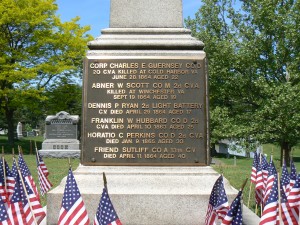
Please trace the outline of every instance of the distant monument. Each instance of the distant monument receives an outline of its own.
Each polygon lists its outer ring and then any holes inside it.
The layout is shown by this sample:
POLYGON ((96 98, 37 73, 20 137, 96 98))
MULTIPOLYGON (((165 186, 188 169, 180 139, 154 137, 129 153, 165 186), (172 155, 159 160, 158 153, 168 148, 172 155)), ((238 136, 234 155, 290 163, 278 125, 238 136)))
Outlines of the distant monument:
POLYGON ((18 122, 17 127, 17 135, 18 139, 24 138, 23 137, 23 132, 22 123, 20 122, 18 122))
MULTIPOLYGON (((203 50, 204 44, 191 36, 191 31, 183 27, 182 0, 111 0, 110 19, 110 28, 101 31, 101 36, 88 43, 89 50, 84 61, 82 130, 82 147, 81 164, 74 174, 92 222, 96 211, 103 186, 102 173, 106 173, 110 195, 122 223, 129 225, 200 225, 204 224, 209 197, 214 183, 219 175, 210 167, 208 113, 208 80, 206 55, 203 50)), ((47 225, 57 224, 61 200, 66 179, 47 195, 47 225)), ((238 193, 226 182, 226 193, 231 199, 238 193)))
POLYGON ((79 115, 71 115, 65 111, 61 111, 55 115, 50 115, 46 117, 45 124, 45 139, 42 144, 42 149, 38 152, 43 156, 47 157, 64 158, 68 157, 79 158, 80 156, 80 143, 78 139, 78 129, 79 115))

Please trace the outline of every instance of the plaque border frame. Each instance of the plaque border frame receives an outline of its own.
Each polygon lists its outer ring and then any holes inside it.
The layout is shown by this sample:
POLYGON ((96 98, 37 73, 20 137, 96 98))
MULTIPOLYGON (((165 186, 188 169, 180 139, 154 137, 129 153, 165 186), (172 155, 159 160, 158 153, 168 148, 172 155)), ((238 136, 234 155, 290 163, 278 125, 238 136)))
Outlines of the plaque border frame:
POLYGON ((206 55, 203 51, 204 54, 194 55, 156 55, 125 55, 102 55, 98 54, 94 55, 87 55, 84 57, 83 68, 83 82, 82 103, 86 102, 87 96, 87 89, 88 61, 92 59, 106 60, 115 59, 113 60, 120 59, 162 59, 169 60, 167 59, 188 60, 203 60, 204 66, 204 77, 205 83, 204 85, 205 89, 204 93, 205 97, 205 105, 204 110, 206 122, 205 125, 206 134, 205 132, 206 140, 205 146, 206 150, 206 163, 201 163, 197 162, 193 163, 127 163, 105 162, 83 162, 84 156, 85 147, 84 146, 86 141, 84 137, 85 133, 85 123, 86 121, 85 116, 87 112, 87 108, 84 108, 84 104, 82 107, 82 118, 81 122, 82 124, 81 129, 82 141, 81 160, 81 164, 85 166, 167 166, 204 166, 209 166, 211 160, 210 157, 210 146, 209 123, 209 97, 208 74, 208 64, 206 55))

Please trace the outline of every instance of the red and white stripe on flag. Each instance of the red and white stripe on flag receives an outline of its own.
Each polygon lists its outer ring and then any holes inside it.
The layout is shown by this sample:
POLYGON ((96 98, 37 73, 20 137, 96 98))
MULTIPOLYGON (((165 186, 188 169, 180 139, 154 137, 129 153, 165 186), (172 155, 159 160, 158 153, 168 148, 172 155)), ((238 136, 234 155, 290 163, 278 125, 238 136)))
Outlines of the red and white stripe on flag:
POLYGON ((73 205, 68 211, 62 207, 60 211, 58 225, 62 225, 77 224, 76 221, 80 221, 80 224, 84 225, 88 225, 89 224, 89 220, 88 215, 83 202, 82 197, 80 197, 73 205))
POLYGON ((43 172, 40 166, 38 166, 38 176, 40 187, 40 191, 43 196, 46 193, 51 189, 52 185, 48 179, 43 172))
MULTIPOLYGON (((29 200, 35 217, 38 223, 38 224, 45 218, 46 214, 38 199, 37 198, 34 193, 28 195, 29 199, 29 200)), ((24 213, 26 217, 26 221, 30 224, 34 224, 34 219, 32 214, 31 211, 30 206, 28 201, 27 203, 24 207, 24 213)))
POLYGON ((278 222, 279 215, 278 202, 273 202, 273 203, 266 205, 263 211, 263 214, 260 221, 259 225, 273 224, 275 225, 280 224, 278 222))

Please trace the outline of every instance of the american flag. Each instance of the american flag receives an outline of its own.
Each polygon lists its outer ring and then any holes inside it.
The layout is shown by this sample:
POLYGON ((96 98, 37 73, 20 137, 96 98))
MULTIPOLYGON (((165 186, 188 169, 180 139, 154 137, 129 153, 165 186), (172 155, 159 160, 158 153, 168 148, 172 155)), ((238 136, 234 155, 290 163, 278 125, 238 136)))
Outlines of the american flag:
POLYGON ((300 205, 300 174, 298 174, 296 181, 287 198, 290 206, 294 208, 298 209, 300 205))
POLYGON ((63 196, 61 209, 60 212, 59 216, 58 225, 88 225, 90 221, 83 201, 76 182, 73 174, 71 169, 70 167, 69 171, 63 196))
POLYGON ((289 204, 285 193, 282 185, 280 185, 281 197, 281 203, 280 201, 282 216, 282 220, 284 224, 293 225, 298 225, 298 209, 291 208, 289 204))
POLYGON ((267 184, 265 188, 264 201, 265 205, 267 201, 274 183, 275 177, 277 177, 277 172, 274 164, 273 161, 270 161, 268 171, 268 175, 267 184))
POLYGON ((290 179, 289 174, 287 169, 285 160, 283 160, 282 171, 281 177, 280 181, 282 186, 283 186, 283 189, 285 192, 287 188, 290 183, 290 179))
POLYGON ((31 188, 28 182, 22 173, 21 169, 20 171, 21 175, 20 177, 19 171, 17 167, 17 163, 15 159, 14 158, 12 170, 15 175, 15 186, 18 184, 21 194, 24 197, 21 199, 22 203, 22 210, 24 210, 24 212, 25 218, 27 223, 33 222, 35 217, 38 224, 43 220, 46 215, 46 214, 41 205, 38 198, 36 197, 35 193, 31 188), (25 195, 25 191, 27 192, 27 196, 25 195), (32 212, 33 211, 34 216, 33 218, 32 212), (25 187, 25 189, 24 190, 23 183, 25 187), (27 198, 28 195, 28 200, 27 198), (32 208, 29 207, 31 206, 32 208))
POLYGON ((0 225, 12 225, 12 222, 7 211, 6 205, 2 199, 1 197, 0 199, 0 225))
POLYGON ((225 190, 223 182, 223 176, 221 175, 217 180, 214 185, 210 196, 207 212, 206 214, 205 225, 213 225, 216 223, 217 219, 221 219, 222 220, 224 218, 228 211, 228 199, 225 190))
MULTIPOLYGON (((17 182, 15 183, 14 188, 14 192, 10 201, 10 205, 8 211, 8 213, 14 225, 28 225, 26 221, 26 217, 24 211, 23 205, 23 201, 26 197, 24 191, 20 182, 17 182)), ((20 174, 16 174, 15 179, 17 181, 19 181, 20 180, 19 175, 20 174)))
POLYGON ((21 171, 22 175, 25 179, 27 182, 29 186, 34 192, 35 195, 39 202, 40 202, 40 196, 36 185, 28 167, 24 159, 23 158, 22 154, 19 154, 18 160, 18 164, 21 171))
POLYGON ((37 167, 38 172, 38 176, 40 188, 41 195, 43 196, 45 194, 51 189, 52 185, 50 181, 48 179, 44 174, 43 171, 42 171, 40 166, 37 167))
POLYGON ((269 197, 267 199, 260 221, 259 225, 275 225, 279 224, 279 213, 278 194, 278 181, 277 174, 274 174, 274 178, 271 190, 270 191, 269 197))
POLYGON ((242 225, 242 202, 241 204, 242 198, 242 191, 239 191, 238 195, 236 197, 232 203, 228 212, 224 219, 222 221, 221 225, 242 225))
MULTIPOLYGON (((269 167, 266 157, 263 155, 262 154, 261 163, 262 170, 263 176, 264 185, 265 187, 263 188, 266 188, 268 175, 268 167, 269 167)), ((265 193, 265 190, 264 191, 265 193)))
POLYGON ((116 213, 106 189, 107 188, 103 188, 103 190, 99 205, 95 217, 94 221, 94 225, 122 225, 122 224, 116 213))
POLYGON ((0 161, 0 195, 2 200, 6 203, 8 201, 8 197, 7 184, 6 185, 7 180, 6 178, 7 174, 5 164, 6 163, 3 157, 2 158, 0 161))
POLYGON ((50 173, 46 172, 45 172, 45 169, 42 168, 46 168, 46 170, 47 171, 48 171, 46 166, 42 159, 37 152, 36 156, 37 160, 36 159, 37 165, 38 176, 40 187, 40 191, 42 195, 43 195, 49 191, 51 189, 52 185, 47 176, 50 173))
POLYGON ((6 180, 5 169, 2 168, 4 168, 3 161, 2 159, 0 162, 0 192, 1 200, 2 198, 3 202, 7 202, 8 197, 7 195, 6 184, 6 180))
POLYGON ((46 177, 48 177, 49 173, 49 172, 46 166, 44 161, 43 160, 43 159, 38 152, 38 150, 36 153, 37 163, 41 168, 41 169, 46 177))
POLYGON ((6 183, 7 187, 6 188, 9 200, 11 198, 14 192, 15 179, 13 174, 8 165, 6 161, 4 160, 5 165, 6 179, 6 183))
POLYGON ((255 193, 256 203, 259 204, 263 203, 264 191, 264 187, 263 176, 261 167, 260 163, 258 163, 257 168, 256 180, 255 193))
POLYGON ((254 184, 256 184, 256 180, 257 166, 258 163, 257 154, 258 153, 254 152, 254 157, 252 166, 251 175, 251 179, 250 181, 254 184))
POLYGON ((27 195, 22 200, 25 217, 28 224, 32 224, 34 223, 34 219, 36 220, 38 224, 45 218, 46 214, 44 210, 34 192, 31 188, 21 172, 21 176, 17 177, 20 179, 18 181, 16 178, 16 182, 19 182, 21 187, 21 189, 24 189, 24 194, 26 191, 27 195), (22 187, 21 185, 25 184, 22 187), (23 183, 22 181, 23 179, 23 183), (34 213, 34 217, 33 215, 34 213))
POLYGON ((297 177, 297 173, 296 168, 292 159, 290 162, 291 173, 290 174, 290 182, 288 186, 287 185, 286 194, 288 196, 296 181, 297 177))

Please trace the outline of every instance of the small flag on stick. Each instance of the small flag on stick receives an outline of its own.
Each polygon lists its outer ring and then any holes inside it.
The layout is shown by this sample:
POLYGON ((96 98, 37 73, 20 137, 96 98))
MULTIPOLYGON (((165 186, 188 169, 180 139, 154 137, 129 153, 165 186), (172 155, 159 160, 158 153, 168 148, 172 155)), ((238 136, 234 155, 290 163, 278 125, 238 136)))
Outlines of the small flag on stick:
MULTIPOLYGON (((22 189, 22 184, 19 183, 19 174, 16 174, 15 178, 17 182, 15 183, 14 188, 14 192, 10 201, 10 205, 8 211, 10 217, 13 222, 14 225, 27 225, 26 218, 24 211, 23 202, 25 195, 23 187, 22 189)), ((16 167, 15 161, 14 164, 16 167)))
POLYGON ((31 173, 24 159, 22 154, 19 154, 18 160, 18 164, 23 177, 25 177, 24 178, 29 186, 33 191, 39 202, 40 202, 40 196, 38 190, 31 173))
POLYGON ((272 183, 272 187, 271 187, 269 195, 267 199, 259 225, 279 224, 279 210, 278 193, 279 195, 278 188, 278 179, 277 174, 274 174, 274 179, 272 183))
POLYGON ((1 211, 0 216, 0 225, 12 225, 12 222, 7 211, 7 206, 0 197, 0 213, 1 211))
POLYGON ((118 217, 116 212, 113 206, 107 191, 107 182, 106 177, 104 172, 103 175, 104 186, 102 194, 95 217, 94 221, 94 225, 123 225, 118 217))
POLYGON ((73 225, 77 224, 84 225, 89 225, 90 221, 82 198, 73 174, 70 166, 63 197, 61 208, 59 216, 58 225, 73 225))
POLYGON ((40 187, 40 191, 42 196, 43 195, 49 191, 51 189, 52 185, 47 176, 49 174, 46 166, 43 160, 39 154, 37 150, 36 153, 36 158, 37 166, 38 176, 40 187))
POLYGON ((224 219, 223 218, 222 223, 221 225, 242 225, 242 220, 243 222, 242 215, 242 193, 244 188, 246 184, 248 179, 245 179, 245 180, 238 194, 232 203, 228 212, 224 219))
POLYGON ((224 218, 228 211, 228 199, 225 190, 223 180, 223 176, 221 175, 217 180, 214 185, 210 196, 207 212, 206 214, 205 225, 214 225, 218 218, 222 220, 224 218))
POLYGON ((12 198, 12 204, 14 208, 11 209, 19 210, 19 209, 15 207, 20 207, 20 204, 22 204, 22 209, 26 220, 26 224, 38 224, 43 220, 46 215, 46 214, 34 192, 24 177, 15 159, 14 158, 14 162, 13 166, 17 168, 17 173, 15 177, 15 188, 16 196, 14 192, 14 194, 12 198))

